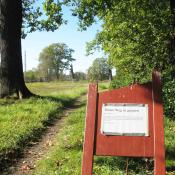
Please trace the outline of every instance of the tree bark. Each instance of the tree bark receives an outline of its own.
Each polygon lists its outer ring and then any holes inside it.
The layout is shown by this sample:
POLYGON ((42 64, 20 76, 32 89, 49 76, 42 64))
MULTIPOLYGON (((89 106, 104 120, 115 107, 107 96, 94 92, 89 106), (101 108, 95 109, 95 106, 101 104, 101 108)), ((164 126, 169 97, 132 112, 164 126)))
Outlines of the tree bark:
POLYGON ((16 91, 19 96, 19 93, 21 98, 25 98, 31 96, 32 94, 28 89, 25 84, 24 79, 23 72, 21 48, 21 38, 22 16, 22 0, 0 0, 0 47, 0 98, 5 97, 10 95, 16 91))

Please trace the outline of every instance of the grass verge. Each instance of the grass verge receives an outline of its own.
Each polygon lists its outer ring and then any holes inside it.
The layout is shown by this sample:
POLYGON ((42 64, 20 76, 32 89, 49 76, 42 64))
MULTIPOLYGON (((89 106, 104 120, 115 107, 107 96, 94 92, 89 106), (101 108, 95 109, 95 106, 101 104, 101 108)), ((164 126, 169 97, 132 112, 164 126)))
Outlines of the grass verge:
POLYGON ((21 100, 7 99, 1 99, 0 102, 0 167, 3 168, 7 162, 6 160, 9 156, 14 154, 18 152, 17 150, 21 150, 27 141, 36 137, 38 132, 45 128, 48 122, 53 119, 58 117, 62 110, 64 106, 70 105, 79 97, 86 92, 86 88, 87 84, 81 86, 76 84, 67 90, 65 85, 63 89, 64 84, 59 83, 59 84, 54 83, 50 83, 49 86, 51 89, 50 91, 47 87, 43 87, 44 84, 29 84, 29 88, 31 88, 34 93, 44 96, 41 98, 33 98, 21 100), (60 87, 62 84, 62 89, 60 93, 60 87), (50 92, 51 95, 49 95, 49 90, 50 92), (39 89, 43 89, 40 91, 39 89))

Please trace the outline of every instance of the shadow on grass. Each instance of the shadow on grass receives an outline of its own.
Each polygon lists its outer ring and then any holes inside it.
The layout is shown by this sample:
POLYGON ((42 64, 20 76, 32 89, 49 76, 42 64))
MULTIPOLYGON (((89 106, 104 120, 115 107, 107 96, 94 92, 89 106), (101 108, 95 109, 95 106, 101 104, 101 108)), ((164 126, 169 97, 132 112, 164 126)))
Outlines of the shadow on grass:
MULTIPOLYGON (((128 158, 128 173, 135 174, 144 174, 151 175, 153 172, 153 163, 154 165, 153 159, 141 158, 133 158, 121 157, 103 156, 95 156, 94 159, 94 172, 95 174, 99 174, 101 173, 99 170, 101 166, 103 170, 104 166, 111 172, 115 172, 114 171, 118 172, 118 170, 125 172, 126 171, 127 161, 128 158)), ((75 152, 74 151, 78 152, 83 150, 82 140, 78 140, 72 144, 67 144, 62 147, 65 151, 66 152, 71 151, 75 152)))
MULTIPOLYGON (((59 103, 61 102, 64 108, 65 107, 74 107, 75 100, 76 102, 79 97, 73 98, 67 96, 65 97, 60 97, 46 96, 41 96, 37 95, 33 97, 36 97, 34 98, 46 99, 54 102, 59 103)), ((86 94, 86 92, 85 92, 80 95, 81 96, 82 96, 86 94)), ((82 104, 81 106, 83 106, 82 104)))
POLYGON ((11 97, 7 98, 2 99, 4 98, 0 99, 0 106, 9 106, 15 104, 16 102, 20 102, 21 101, 17 98, 13 97, 9 98, 11 97))
MULTIPOLYGON (((150 174, 153 173, 154 165, 154 163, 153 159, 135 158, 129 158, 128 172, 136 174, 141 172, 146 174, 149 172, 150 174)), ((116 170, 116 172, 118 168, 119 169, 122 171, 126 171, 126 162, 127 158, 123 157, 97 157, 96 155, 95 162, 96 166, 100 167, 105 165, 106 166, 112 171, 112 170, 116 170)), ((175 173, 175 163, 174 165, 175 159, 175 147, 171 147, 166 150, 166 160, 170 161, 171 163, 172 164, 168 165, 167 164, 166 171, 171 173, 175 173)))
POLYGON ((175 147, 168 147, 166 150, 166 160, 169 160, 167 161, 172 162, 171 164, 173 165, 167 165, 166 169, 168 172, 175 171, 175 163, 174 165, 175 161, 175 147))
POLYGON ((166 150, 166 158, 169 160, 174 160, 175 162, 175 147, 168 147, 166 150))

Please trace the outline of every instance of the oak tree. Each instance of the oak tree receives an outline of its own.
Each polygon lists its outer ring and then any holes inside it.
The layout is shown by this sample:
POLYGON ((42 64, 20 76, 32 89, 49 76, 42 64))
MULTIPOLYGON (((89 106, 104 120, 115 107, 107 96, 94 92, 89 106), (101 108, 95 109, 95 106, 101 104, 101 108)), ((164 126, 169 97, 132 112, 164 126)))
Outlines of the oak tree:
POLYGON ((110 73, 109 70, 109 66, 107 62, 107 59, 103 58, 96 58, 93 62, 91 66, 89 68, 87 74, 87 78, 91 81, 99 81, 108 80, 109 78, 110 73))
POLYGON ((47 77, 47 79, 60 79, 60 75, 62 74, 64 70, 70 70, 72 66, 72 62, 75 60, 72 56, 72 52, 73 54, 74 50, 69 48, 68 47, 66 44, 62 43, 54 43, 44 48, 41 52, 39 56, 39 62, 38 69, 44 77, 47 77))
POLYGON ((57 3, 53 0, 44 0, 42 4, 43 8, 37 7, 37 0, 1 0, 0 3, 0 63, 0 97, 4 97, 16 92, 21 95, 22 98, 28 97, 32 95, 32 94, 28 89, 25 84, 24 80, 22 64, 21 43, 21 37, 26 35, 27 33, 39 30, 53 31, 57 29, 64 21, 62 19, 61 9, 61 5, 58 1, 57 3))

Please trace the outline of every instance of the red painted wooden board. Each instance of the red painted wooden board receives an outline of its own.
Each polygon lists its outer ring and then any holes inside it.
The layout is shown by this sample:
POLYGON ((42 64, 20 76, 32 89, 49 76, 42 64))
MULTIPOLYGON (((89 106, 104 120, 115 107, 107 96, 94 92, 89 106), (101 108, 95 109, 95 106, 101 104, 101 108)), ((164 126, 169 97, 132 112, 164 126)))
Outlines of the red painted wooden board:
POLYGON ((93 161, 94 155, 101 156, 117 156, 140 157, 154 157, 154 175, 165 175, 165 159, 164 138, 163 115, 163 110, 161 98, 161 87, 160 76, 158 72, 154 72, 152 82, 141 85, 137 84, 127 87, 106 92, 98 93, 98 86, 92 83, 89 87, 88 100, 86 120, 85 135, 85 139, 84 143, 83 154, 82 175, 92 175, 93 169, 93 161), (149 132, 149 137, 139 136, 107 136, 101 133, 100 129, 101 125, 101 121, 102 105, 106 103, 129 103, 144 104, 148 104, 149 132))
POLYGON ((154 155, 153 145, 154 141, 153 122, 153 110, 152 87, 151 83, 149 83, 145 85, 140 85, 136 84, 132 86, 119 89, 105 92, 99 93, 98 104, 98 112, 97 133, 96 137, 95 154, 97 155, 101 155, 120 156, 149 157, 153 157, 154 155), (105 135, 100 132, 101 122, 102 105, 106 103, 127 103, 144 104, 148 104, 149 127, 149 137, 133 136, 113 136, 105 135))

